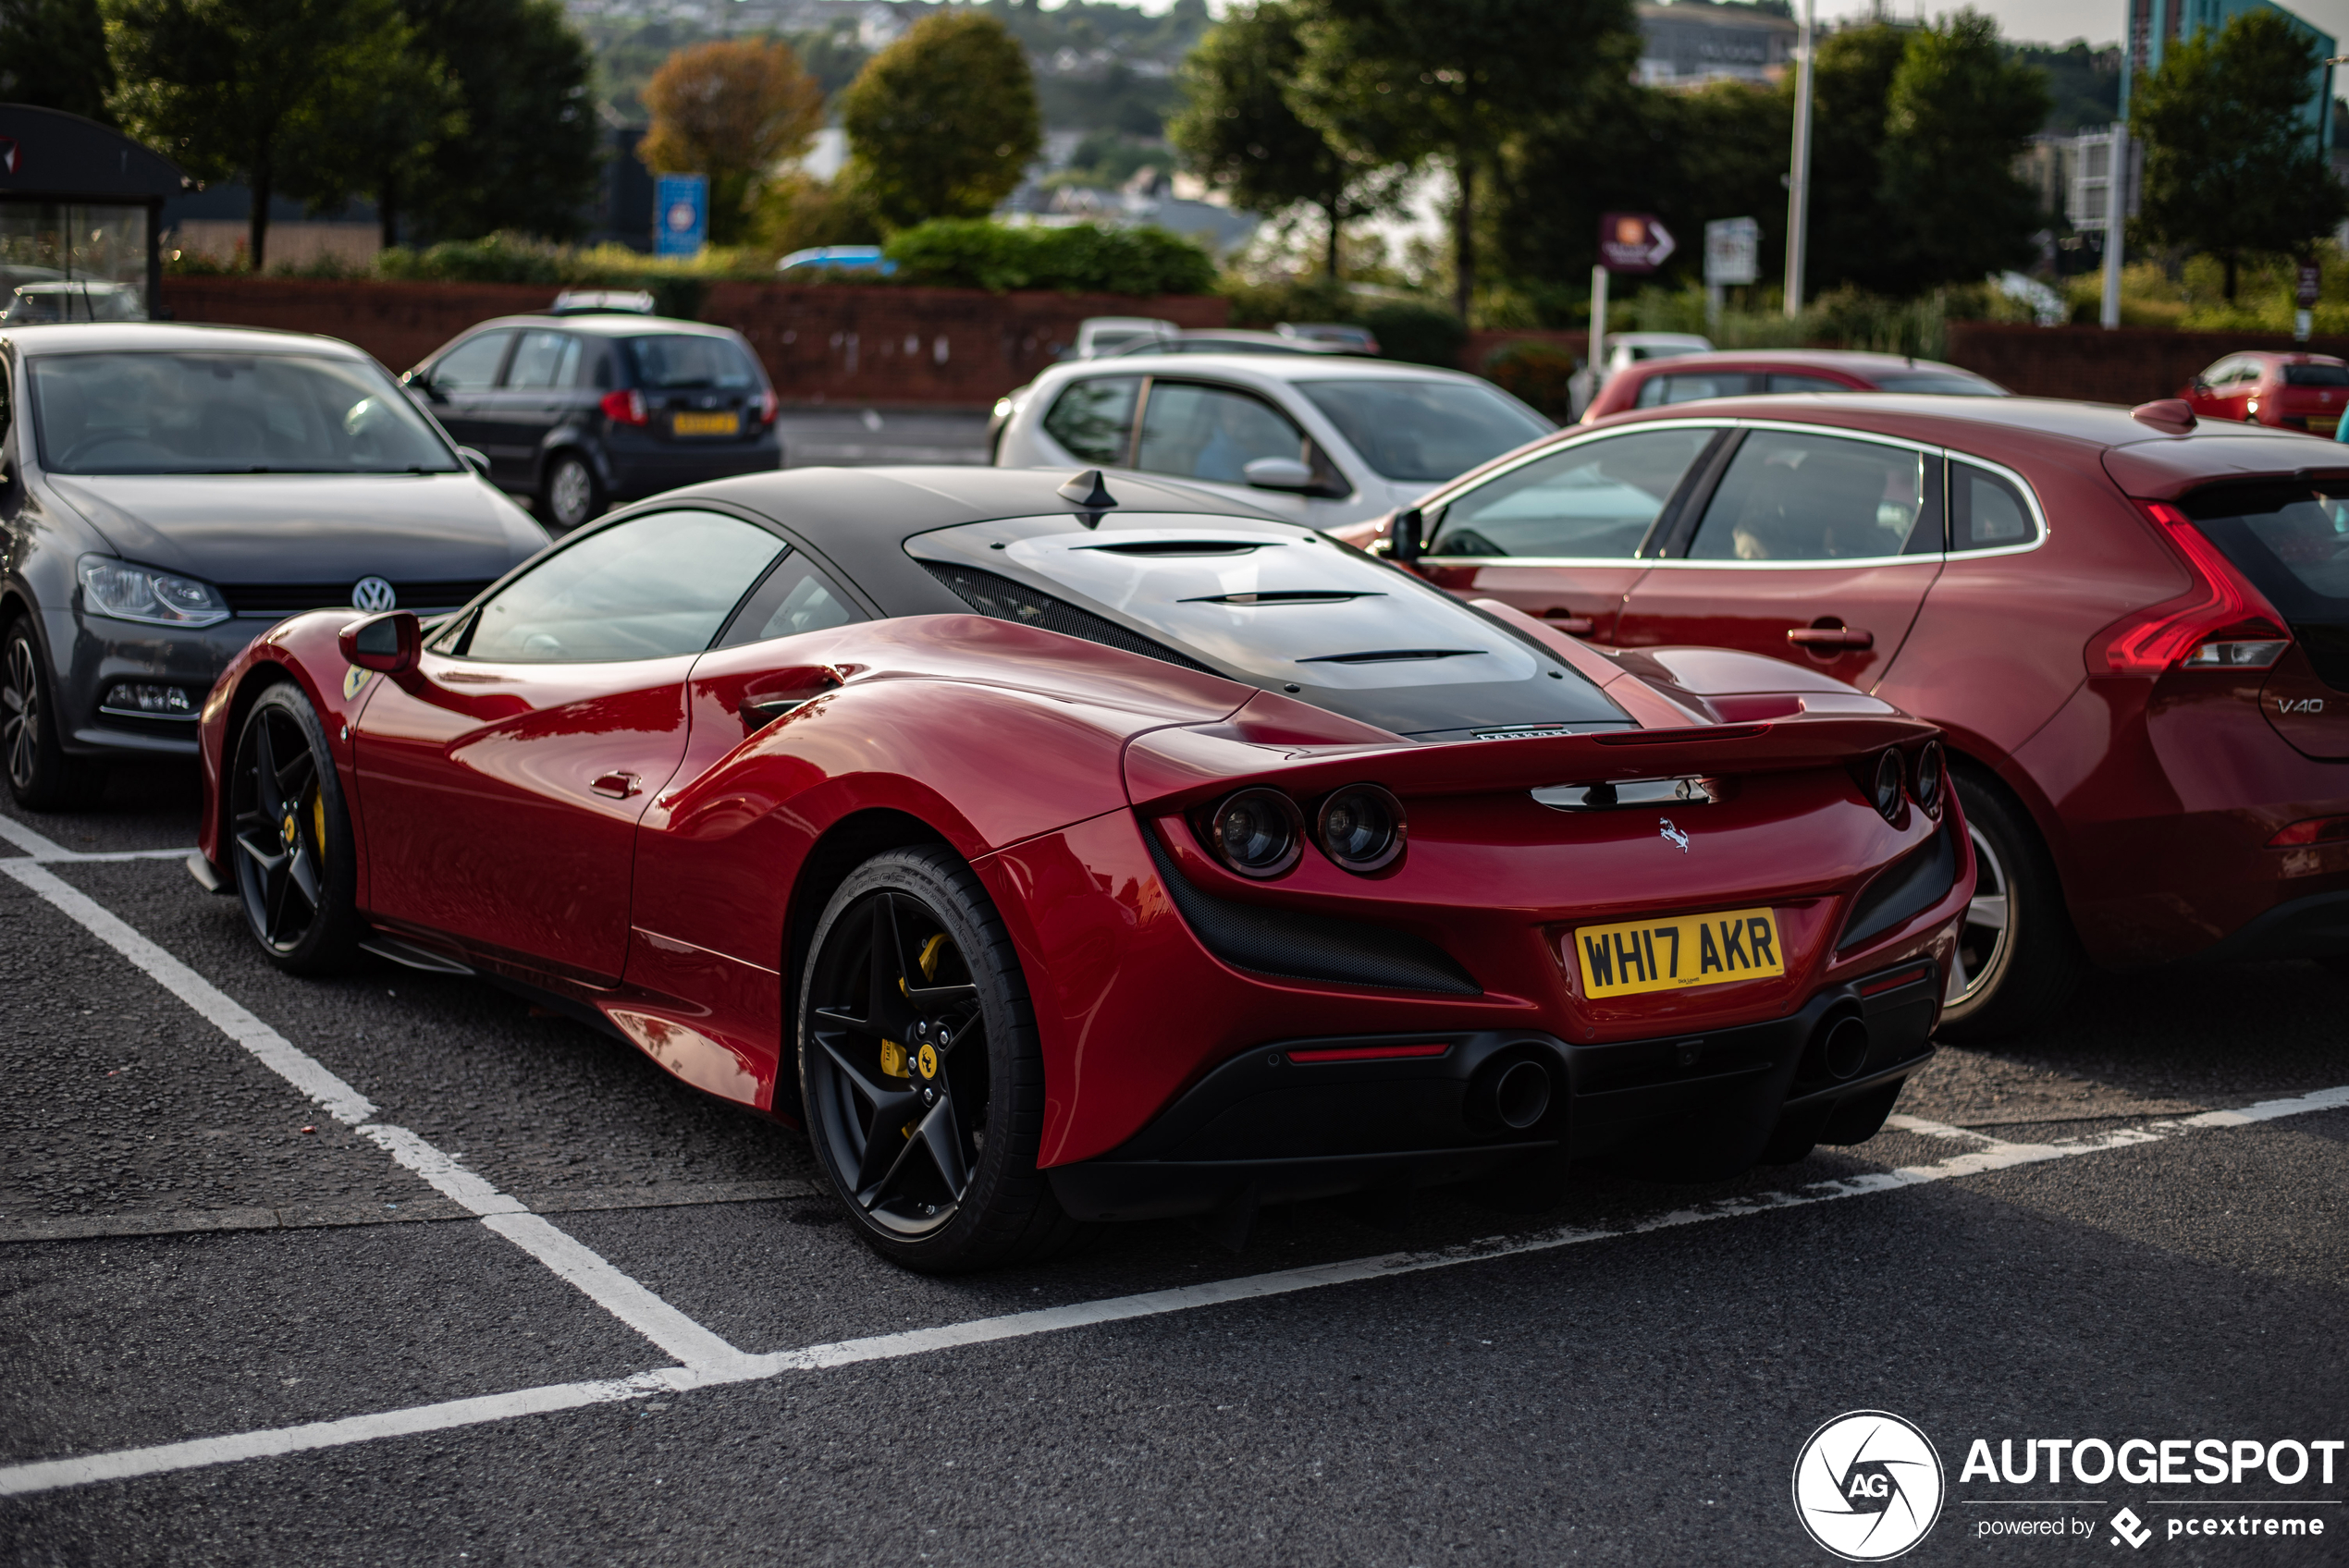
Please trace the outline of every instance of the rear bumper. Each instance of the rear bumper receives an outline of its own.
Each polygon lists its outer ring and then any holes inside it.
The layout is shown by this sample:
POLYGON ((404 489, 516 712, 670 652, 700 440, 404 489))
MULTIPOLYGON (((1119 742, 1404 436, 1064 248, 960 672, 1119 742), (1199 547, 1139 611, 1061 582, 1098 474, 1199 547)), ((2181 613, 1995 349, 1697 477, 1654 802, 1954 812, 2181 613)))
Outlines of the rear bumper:
POLYGON ((1914 963, 1820 992, 1790 1017, 1711 1032, 1605 1045, 1574 1045, 1544 1033, 1501 1031, 1280 1041, 1249 1049, 1213 1070, 1125 1145, 1099 1158, 1046 1170, 1061 1206, 1080 1221, 1199 1215, 1238 1203, 1268 1206, 1374 1189, 1418 1189, 1476 1177, 1522 1156, 1562 1152, 1569 1158, 1628 1150, 1664 1137, 1699 1136, 1728 1164, 1751 1164, 1784 1119, 1832 1130, 1838 1109, 1882 1099, 1931 1055, 1939 974, 1930 963, 1914 963), (1541 1067, 1552 1090, 1544 1112, 1515 1129, 1498 1116, 1494 1090, 1503 1072, 1525 1061, 1541 1067), (1866 1023, 1867 1054, 1841 1078, 1831 1077, 1814 1047, 1827 1024, 1856 1015, 1866 1023), (1358 1054, 1442 1046, 1442 1055, 1379 1058, 1358 1054))

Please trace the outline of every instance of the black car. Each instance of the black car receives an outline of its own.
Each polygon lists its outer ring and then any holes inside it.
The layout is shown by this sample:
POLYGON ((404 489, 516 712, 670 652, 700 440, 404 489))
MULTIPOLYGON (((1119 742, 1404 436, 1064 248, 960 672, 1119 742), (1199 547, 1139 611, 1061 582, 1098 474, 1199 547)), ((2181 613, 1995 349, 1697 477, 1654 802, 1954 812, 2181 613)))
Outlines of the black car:
POLYGON ((196 755, 197 718, 216 676, 255 637, 289 614, 319 607, 444 609, 459 606, 549 543, 543 528, 484 480, 371 357, 343 341, 291 333, 164 324, 101 323, 0 326, 0 755, 14 799, 30 809, 61 808, 95 794, 110 760, 196 755))
POLYGON ((576 527, 615 504, 689 484, 781 468, 776 394, 745 340, 732 329, 622 311, 511 316, 486 322, 446 345, 402 379, 458 441, 486 455, 491 480, 510 493, 532 498, 542 520, 560 531, 576 527))

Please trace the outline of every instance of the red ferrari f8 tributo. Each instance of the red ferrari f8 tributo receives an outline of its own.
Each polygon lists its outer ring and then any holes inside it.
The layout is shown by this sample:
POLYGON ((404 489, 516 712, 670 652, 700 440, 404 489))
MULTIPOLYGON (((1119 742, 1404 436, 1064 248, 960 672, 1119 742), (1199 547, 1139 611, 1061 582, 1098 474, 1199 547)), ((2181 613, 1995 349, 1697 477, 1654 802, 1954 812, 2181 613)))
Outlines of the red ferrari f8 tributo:
POLYGON ((1605 1153, 1660 1175, 1703 1180, 1872 1135, 1925 1058, 1974 864, 1934 729, 1829 679, 1767 658, 1695 648, 1602 654, 1498 603, 1467 603, 1322 534, 1174 484, 1032 470, 793 470, 677 491, 585 527, 444 619, 316 611, 276 626, 232 664, 203 710, 206 813, 194 872, 240 901, 255 939, 288 971, 323 972, 366 951, 414 967, 477 973, 622 1035, 687 1083, 805 1128, 845 1209, 880 1253, 918 1269, 965 1269, 1040 1255, 1088 1222, 1187 1214, 1236 1237, 1261 1205, 1485 1177, 1500 1196, 1555 1192, 1568 1159, 1605 1153))

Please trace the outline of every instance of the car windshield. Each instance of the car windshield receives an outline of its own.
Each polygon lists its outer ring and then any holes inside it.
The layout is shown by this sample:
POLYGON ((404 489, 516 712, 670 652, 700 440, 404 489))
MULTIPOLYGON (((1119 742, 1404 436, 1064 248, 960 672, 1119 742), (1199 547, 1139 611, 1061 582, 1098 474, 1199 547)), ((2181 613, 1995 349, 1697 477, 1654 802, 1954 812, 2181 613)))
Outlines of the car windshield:
POLYGON ((1630 721, 1589 680, 1542 648, 1418 578, 1326 540, 1310 530, 1252 520, 1137 514, 1085 529, 1066 516, 964 525, 914 537, 905 547, 979 612, 1196 664, 1408 736, 1456 740, 1482 728, 1617 728, 1630 721))
POLYGON ((2349 365, 2311 364, 2289 364, 2283 367, 2283 383, 2287 386, 2335 387, 2349 386, 2349 365))
POLYGON ((758 370, 744 351, 731 339, 695 335, 676 334, 633 337, 628 341, 637 365, 642 386, 657 389, 698 388, 745 389, 758 385, 758 370))
POLYGON ((1984 378, 1952 372, 1920 372, 1876 373, 1871 376, 1879 390, 1889 393, 1900 393, 1996 397, 2008 395, 2003 388, 1984 378))
POLYGON ((458 458, 397 386, 370 361, 319 355, 144 350, 53 354, 30 359, 31 398, 43 466, 54 473, 96 475, 285 472, 348 473, 463 472, 458 458))
POLYGON ((1553 424, 1494 388, 1478 383, 1393 378, 1300 381, 1297 388, 1324 414, 1376 472, 1387 479, 1410 483, 1440 483, 1553 430, 1553 424))

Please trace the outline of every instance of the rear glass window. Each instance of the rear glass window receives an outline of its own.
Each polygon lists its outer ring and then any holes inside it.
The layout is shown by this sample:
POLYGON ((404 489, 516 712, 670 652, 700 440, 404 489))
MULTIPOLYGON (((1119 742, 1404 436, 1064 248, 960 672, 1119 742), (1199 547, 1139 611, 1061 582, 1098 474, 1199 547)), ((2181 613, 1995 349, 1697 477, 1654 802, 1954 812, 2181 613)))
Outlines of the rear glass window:
POLYGON ((2349 366, 2318 364, 2290 364, 2283 367, 2283 383, 2288 386, 2337 387, 2349 386, 2349 366))
POLYGON ((1872 377, 1879 390, 1889 393, 1899 393, 1997 397, 2007 395, 2001 387, 1983 378, 1943 372, 1888 372, 1872 377))
POLYGON ((2025 498, 2011 482, 1971 464, 1957 460, 1950 466, 1951 548, 1960 551, 1990 549, 2029 544, 2037 533, 2025 498))
POLYGON ((1654 375, 1641 385, 1635 401, 1635 407, 1651 408, 1705 398, 1743 395, 1753 390, 1753 376, 1742 372, 1716 372, 1700 374, 1685 374, 1654 375))
POLYGON ((2189 517, 2289 621, 2325 681, 2337 690, 2349 690, 2349 484, 2317 485, 2232 486, 2195 493, 2182 503, 2189 517))
POLYGON ((1770 374, 1766 379, 1766 391, 1771 394, 1841 393, 1854 390, 1850 386, 1828 377, 1780 372, 1770 374))
POLYGON ((693 388, 746 389, 758 385, 758 369, 740 345, 728 338, 677 334, 629 338, 642 386, 657 389, 693 388))
POLYGON ((1545 419, 1494 388, 1481 383, 1368 378, 1300 382, 1297 387, 1379 474, 1388 479, 1412 483, 1441 483, 1555 429, 1545 419))
POLYGON ((1420 580, 1301 530, 1252 520, 1136 515, 1088 532, 1064 517, 973 524, 916 536, 906 548, 982 612, 1071 631, 1082 622, 1052 612, 1056 602, 1143 637, 1222 673, 1407 735, 1454 736, 1482 727, 1561 725, 1616 728, 1629 721, 1587 679, 1543 650, 1420 580), (977 601, 965 581, 978 574, 1014 581, 1027 593, 977 601), (1007 614, 998 605, 1017 598, 1027 606, 1007 614))

